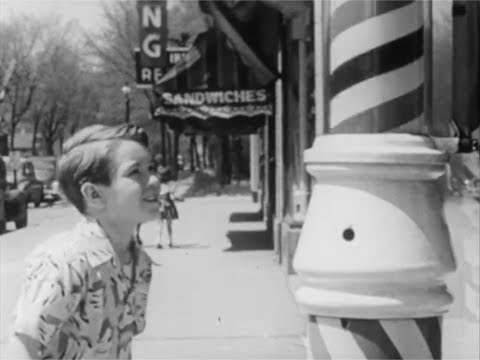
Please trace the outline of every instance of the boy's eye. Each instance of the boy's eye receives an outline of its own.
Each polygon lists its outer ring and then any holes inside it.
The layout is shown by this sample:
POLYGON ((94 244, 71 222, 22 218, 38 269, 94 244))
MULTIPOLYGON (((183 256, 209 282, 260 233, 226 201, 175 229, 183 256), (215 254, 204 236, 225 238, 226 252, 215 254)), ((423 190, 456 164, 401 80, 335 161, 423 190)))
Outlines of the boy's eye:
POLYGON ((148 166, 148 171, 151 172, 156 172, 155 166, 152 164, 148 166))
POLYGON ((136 175, 140 173, 140 170, 138 168, 134 168, 136 169, 131 170, 129 174, 130 175, 136 175))

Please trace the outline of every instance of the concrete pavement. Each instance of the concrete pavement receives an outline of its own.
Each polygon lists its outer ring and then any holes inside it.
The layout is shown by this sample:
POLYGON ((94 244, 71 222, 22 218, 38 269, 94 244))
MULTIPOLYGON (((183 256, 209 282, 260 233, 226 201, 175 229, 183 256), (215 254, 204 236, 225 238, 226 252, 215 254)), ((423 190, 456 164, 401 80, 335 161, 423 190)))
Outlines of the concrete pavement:
POLYGON ((233 212, 241 219, 241 214, 255 213, 259 209, 246 197, 208 197, 187 200, 179 204, 180 220, 175 223, 174 234, 175 249, 154 249, 158 228, 156 223, 146 224, 142 230, 145 246, 158 266, 154 268, 155 285, 150 292, 146 332, 138 337, 134 347, 135 356, 139 358, 271 358, 304 358, 305 352, 302 340, 304 325, 280 268, 274 261, 273 252, 267 249, 264 242, 265 227, 262 222, 229 222, 233 212))

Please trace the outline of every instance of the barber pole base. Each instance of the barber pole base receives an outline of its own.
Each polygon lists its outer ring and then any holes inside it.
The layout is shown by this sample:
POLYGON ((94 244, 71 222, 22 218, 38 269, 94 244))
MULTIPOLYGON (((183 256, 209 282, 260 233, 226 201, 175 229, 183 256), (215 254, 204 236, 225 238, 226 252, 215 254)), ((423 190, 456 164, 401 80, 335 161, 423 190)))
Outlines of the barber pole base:
POLYGON ((448 231, 443 214, 443 198, 437 181, 445 172, 446 155, 437 149, 429 138, 404 134, 356 134, 352 135, 326 135, 317 137, 312 148, 304 152, 307 171, 313 175, 316 181, 294 259, 294 267, 302 282, 295 295, 300 310, 309 317, 308 346, 310 359, 438 359, 441 355, 441 318, 453 300, 445 285, 444 276, 456 269, 448 231))
POLYGON ((441 317, 436 317, 415 319, 377 320, 344 319, 310 316, 308 327, 308 349, 309 359, 441 359, 441 317))

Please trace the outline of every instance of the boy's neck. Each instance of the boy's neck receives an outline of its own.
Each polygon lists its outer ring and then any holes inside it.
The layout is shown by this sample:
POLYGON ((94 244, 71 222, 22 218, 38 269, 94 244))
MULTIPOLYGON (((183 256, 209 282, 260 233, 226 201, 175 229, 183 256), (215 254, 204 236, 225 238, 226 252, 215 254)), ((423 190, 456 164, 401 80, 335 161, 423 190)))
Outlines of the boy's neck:
POLYGON ((106 234, 109 239, 114 250, 116 254, 122 263, 126 263, 129 262, 130 250, 130 245, 133 238, 134 230, 134 226, 130 226, 126 224, 122 224, 114 223, 108 221, 102 220, 98 220, 99 223, 103 230, 106 234))

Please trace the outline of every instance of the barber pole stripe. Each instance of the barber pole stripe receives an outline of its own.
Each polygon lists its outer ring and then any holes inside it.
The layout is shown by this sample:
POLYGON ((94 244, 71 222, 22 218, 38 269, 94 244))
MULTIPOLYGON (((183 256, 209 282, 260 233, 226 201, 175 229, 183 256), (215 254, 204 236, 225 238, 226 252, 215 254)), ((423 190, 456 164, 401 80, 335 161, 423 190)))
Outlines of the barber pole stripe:
POLYGON ((409 133, 412 134, 420 132, 418 133, 424 134, 428 132, 428 130, 424 121, 424 114, 422 113, 421 115, 414 119, 393 129, 390 129, 389 132, 396 133, 409 133), (423 131, 419 130, 420 126, 421 126, 425 127, 423 131))
MULTIPOLYGON (((339 29, 332 28, 330 34, 331 42, 330 55, 331 53, 330 71, 332 72, 348 60, 408 35, 415 29, 421 29, 423 25, 422 6, 422 2, 413 2, 409 5, 398 8, 398 3, 404 5, 404 1, 388 1, 387 5, 392 4, 397 5, 396 7, 391 6, 391 8, 386 6, 378 11, 389 9, 390 12, 383 11, 384 16, 376 16, 367 21, 365 17, 365 12, 360 12, 358 19, 350 19, 350 21, 342 21, 343 28, 339 29), (382 28, 382 31, 372 33, 372 28, 382 28), (350 28, 346 29, 344 24, 351 24, 350 28), (390 10, 398 9, 396 12, 390 10), (411 26, 404 26, 408 24, 411 26)), ((354 1, 353 5, 358 6, 365 6, 363 1, 354 1)), ((343 19, 332 19, 332 27, 343 19)))
MULTIPOLYGON (((342 122, 336 125, 335 132, 342 133, 355 132, 362 132, 365 126, 371 129, 375 129, 379 132, 391 131, 393 132, 398 128, 405 124, 405 118, 412 119, 418 121, 423 118, 423 85, 420 86, 399 97, 384 102, 373 108, 368 109, 351 116, 342 122), (402 107, 402 111, 397 110, 402 107), (384 121, 388 118, 388 122, 384 121)), ((418 127, 418 123, 415 123, 415 127, 418 127)))
POLYGON ((308 354, 310 357, 310 359, 320 359, 318 358, 327 359, 331 359, 333 358, 330 354, 325 343, 323 338, 320 332, 316 317, 310 314, 309 319, 308 330, 307 339, 308 337, 307 350, 308 354))
MULTIPOLYGON (((332 2, 330 8, 330 75, 329 81, 330 99, 330 128, 332 133, 368 133, 383 132, 395 129, 415 119, 422 120, 424 95, 423 24, 423 6, 420 0, 380 0, 376 1, 351 0, 332 2)), ((424 131, 423 123, 418 123, 418 132, 424 131)))
POLYGON ((441 343, 440 318, 436 317, 416 319, 370 320, 332 318, 309 316, 309 335, 308 352, 312 359, 428 359, 439 359, 441 355, 441 343))
MULTIPOLYGON (((383 104, 392 101, 394 109, 399 112, 403 112, 406 109, 396 105, 396 101, 409 94, 417 91, 423 93, 423 59, 419 59, 414 63, 410 64, 399 70, 390 72, 379 77, 366 80, 347 89, 336 96, 331 100, 330 119, 330 128, 334 130, 338 126, 344 121, 348 121, 352 122, 356 116, 360 116, 364 113, 373 115, 383 104)), ((415 99, 410 106, 415 107, 419 102, 422 106, 417 112, 423 112, 423 99, 415 99)), ((397 120, 396 124, 385 124, 384 128, 393 128, 400 125, 397 120)), ((360 128, 374 132, 379 132, 369 128, 366 125, 360 124, 360 128)), ((412 118, 402 118, 402 124, 414 119, 412 118)), ((380 118, 379 121, 387 121, 389 120, 380 118)))
MULTIPOLYGON (((330 30, 330 38, 332 39, 346 30, 367 20, 372 16, 370 11, 365 11, 365 2, 360 0, 354 1, 350 0, 350 1, 345 2, 330 12, 334 18, 332 21, 332 26, 330 30)), ((375 4, 375 12, 376 16, 391 12, 399 8, 409 8, 405 3, 415 3, 415 0, 392 0, 390 1, 377 1, 375 4)), ((412 14, 415 18, 418 14, 412 14)), ((382 18, 381 20, 389 18, 388 17, 382 18)), ((410 21, 413 19, 407 19, 410 21)))
POLYGON ((420 318, 414 320, 422 334, 427 344, 434 359, 441 359, 442 354, 441 349, 442 351, 442 335, 442 317, 431 317, 427 318, 420 318))

